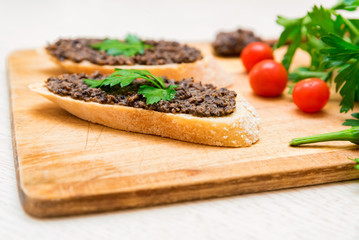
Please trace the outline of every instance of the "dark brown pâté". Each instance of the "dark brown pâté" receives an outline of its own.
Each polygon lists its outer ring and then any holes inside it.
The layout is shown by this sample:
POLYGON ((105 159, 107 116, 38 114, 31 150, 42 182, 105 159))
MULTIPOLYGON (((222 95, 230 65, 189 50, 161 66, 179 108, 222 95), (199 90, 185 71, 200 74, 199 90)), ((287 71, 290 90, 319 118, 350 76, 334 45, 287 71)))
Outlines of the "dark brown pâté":
POLYGON ((236 92, 223 88, 218 89, 211 84, 203 84, 195 82, 191 78, 180 81, 172 80, 164 77, 165 86, 174 85, 180 86, 174 90, 178 91, 174 99, 167 101, 162 100, 157 103, 151 104, 146 104, 146 99, 138 91, 140 86, 149 83, 137 78, 132 84, 122 88, 119 86, 99 88, 91 88, 82 80, 87 79, 96 79, 101 80, 109 76, 96 72, 90 75, 82 74, 65 74, 55 77, 50 77, 46 82, 46 87, 52 92, 64 96, 69 96, 75 99, 95 102, 103 104, 109 104, 120 105, 157 111, 167 113, 183 113, 203 117, 218 117, 227 115, 233 113, 236 107, 236 92))
POLYGON ((255 36, 253 32, 248 30, 238 29, 238 30, 231 32, 222 32, 218 33, 215 40, 212 45, 215 53, 220 56, 233 56, 239 57, 241 53, 245 46, 252 42, 258 41, 262 41, 260 37, 255 36))
POLYGON ((177 42, 145 40, 145 44, 152 45, 154 48, 145 49, 143 54, 138 54, 129 58, 123 55, 115 56, 106 54, 106 52, 93 49, 90 45, 98 43, 106 39, 98 39, 81 38, 77 39, 60 39, 53 44, 49 44, 46 48, 49 53, 61 61, 66 60, 71 60, 77 63, 87 60, 92 63, 99 65, 160 65, 176 63, 191 63, 203 58, 200 51, 197 49, 189 46, 185 44, 181 44, 177 42))

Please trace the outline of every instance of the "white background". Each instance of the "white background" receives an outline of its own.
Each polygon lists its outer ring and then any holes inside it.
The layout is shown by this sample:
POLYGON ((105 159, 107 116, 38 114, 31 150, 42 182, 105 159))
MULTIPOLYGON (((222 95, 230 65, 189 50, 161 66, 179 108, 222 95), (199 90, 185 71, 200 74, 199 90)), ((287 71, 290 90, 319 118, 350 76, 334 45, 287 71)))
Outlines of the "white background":
MULTIPOLYGON (((12 152, 7 90, 6 85, 6 57, 12 50, 40 47, 60 37, 95 36, 108 36, 121 37, 130 32, 149 38, 162 38, 185 41, 212 41, 219 30, 233 30, 239 26, 254 30, 263 38, 277 38, 282 28, 275 24, 276 15, 295 17, 304 15, 314 3, 322 3, 326 6, 331 6, 336 1, 312 1, 308 0, 292 1, 287 0, 207 1, 184 0, 174 1, 113 1, 76 1, 14 0, 8 1, 0 0, 0 79, 2 86, 0 92, 0 239, 164 239, 359 239, 359 181, 353 181, 286 190, 244 195, 218 199, 175 204, 136 210, 121 211, 101 214, 42 220, 32 218, 23 212, 18 198, 12 152)), ((349 14, 359 18, 358 12, 349 14)))

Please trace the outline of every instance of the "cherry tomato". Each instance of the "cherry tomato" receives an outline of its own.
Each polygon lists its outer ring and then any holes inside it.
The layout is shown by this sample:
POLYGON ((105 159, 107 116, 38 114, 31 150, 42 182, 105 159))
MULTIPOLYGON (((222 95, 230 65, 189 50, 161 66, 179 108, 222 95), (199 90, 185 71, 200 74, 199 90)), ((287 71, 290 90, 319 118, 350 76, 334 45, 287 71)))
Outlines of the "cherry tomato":
POLYGON ((282 64, 278 63, 273 60, 263 60, 255 65, 252 69, 249 74, 249 78, 251 87, 256 94, 265 97, 275 97, 280 95, 286 87, 288 79, 288 75, 286 70, 282 64))
POLYGON ((243 49, 243 50, 240 57, 241 57, 243 64, 247 71, 249 73, 253 66, 263 60, 268 59, 273 59, 273 52, 272 48, 268 45, 264 43, 260 42, 253 42, 249 44, 243 49))
POLYGON ((297 83, 294 87, 292 93, 292 97, 294 102, 301 110, 305 112, 312 113, 320 111, 324 107, 328 101, 330 96, 330 91, 328 85, 322 80, 318 78, 308 78, 297 83))

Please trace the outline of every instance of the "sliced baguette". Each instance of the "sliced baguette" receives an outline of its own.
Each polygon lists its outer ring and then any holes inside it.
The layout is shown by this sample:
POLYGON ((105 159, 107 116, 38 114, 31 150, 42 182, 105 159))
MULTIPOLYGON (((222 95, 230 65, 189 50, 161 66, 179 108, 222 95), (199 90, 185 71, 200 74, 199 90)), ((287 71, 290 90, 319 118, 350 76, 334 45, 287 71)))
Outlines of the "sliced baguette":
POLYGON ((100 65, 94 64, 88 61, 83 61, 79 63, 69 60, 65 60, 61 61, 49 53, 46 49, 43 49, 38 52, 46 53, 52 61, 67 71, 73 73, 83 73, 90 74, 97 70, 98 71, 104 74, 109 74, 114 72, 114 68, 131 69, 145 69, 149 71, 154 75, 159 76, 166 76, 171 79, 180 80, 192 77, 196 80, 206 84, 210 83, 220 87, 227 87, 233 84, 234 81, 232 76, 227 73, 211 55, 205 55, 203 59, 190 63, 173 64, 155 65, 119 65, 115 66, 109 65, 100 65))
POLYGON ((45 87, 43 83, 37 83, 29 86, 31 90, 43 96, 57 104, 62 108, 74 115, 89 122, 101 124, 112 128, 134 132, 149 134, 196 143, 219 146, 238 147, 250 146, 258 140, 259 136, 259 119, 254 108, 244 99, 239 96, 237 97, 236 108, 235 112, 227 116, 221 117, 198 117, 188 114, 173 114, 116 105, 102 104, 77 100, 67 96, 64 97, 51 92, 45 87))

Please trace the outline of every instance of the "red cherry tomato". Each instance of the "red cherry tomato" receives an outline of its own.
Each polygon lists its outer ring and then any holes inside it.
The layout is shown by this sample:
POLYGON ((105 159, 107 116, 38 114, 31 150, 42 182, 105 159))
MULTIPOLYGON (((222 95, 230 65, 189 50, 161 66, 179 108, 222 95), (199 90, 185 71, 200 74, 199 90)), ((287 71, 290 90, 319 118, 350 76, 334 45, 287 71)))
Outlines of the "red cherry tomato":
POLYGON ((282 64, 278 63, 273 60, 263 60, 254 66, 249 74, 250 84, 254 92, 258 95, 265 97, 275 97, 280 95, 286 87, 288 79, 288 75, 286 70, 282 64))
POLYGON ((273 52, 272 48, 268 45, 264 43, 260 42, 253 42, 249 44, 243 49, 243 50, 240 57, 241 57, 243 64, 247 71, 249 73, 253 66, 263 60, 268 59, 273 59, 273 52))
POLYGON ((318 78, 308 78, 297 83, 294 87, 292 93, 292 97, 294 102, 302 111, 310 113, 317 112, 321 110, 325 106, 329 99, 330 95, 330 91, 328 85, 322 80, 318 78))

